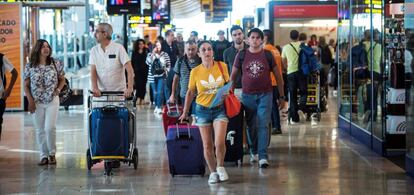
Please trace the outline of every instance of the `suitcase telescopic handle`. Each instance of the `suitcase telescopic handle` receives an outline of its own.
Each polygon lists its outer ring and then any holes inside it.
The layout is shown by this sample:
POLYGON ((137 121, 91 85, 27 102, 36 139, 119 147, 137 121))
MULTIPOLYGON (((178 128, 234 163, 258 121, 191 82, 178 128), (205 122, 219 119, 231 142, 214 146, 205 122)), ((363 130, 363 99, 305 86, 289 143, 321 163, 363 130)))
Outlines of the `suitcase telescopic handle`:
POLYGON ((178 112, 179 108, 179 107, 177 103, 173 104, 175 103, 170 103, 168 100, 166 104, 167 108, 167 111, 170 112, 173 105, 178 112))
POLYGON ((180 121, 177 121, 176 124, 176 131, 178 140, 180 138, 179 127, 178 125, 181 124, 187 124, 188 135, 189 139, 191 138, 190 123, 188 120, 184 120, 184 122, 185 123, 180 123, 180 121))

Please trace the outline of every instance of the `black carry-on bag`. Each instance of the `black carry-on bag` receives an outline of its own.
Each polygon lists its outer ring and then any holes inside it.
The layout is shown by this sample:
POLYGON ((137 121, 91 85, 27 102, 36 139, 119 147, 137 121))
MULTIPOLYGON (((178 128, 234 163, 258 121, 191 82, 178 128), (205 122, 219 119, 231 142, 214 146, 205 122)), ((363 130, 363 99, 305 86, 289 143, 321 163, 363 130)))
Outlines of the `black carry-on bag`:
POLYGON ((240 112, 237 116, 234 117, 229 119, 226 136, 226 150, 225 161, 228 162, 233 162, 237 165, 241 165, 243 161, 243 129, 243 117, 244 109, 242 105, 240 112))

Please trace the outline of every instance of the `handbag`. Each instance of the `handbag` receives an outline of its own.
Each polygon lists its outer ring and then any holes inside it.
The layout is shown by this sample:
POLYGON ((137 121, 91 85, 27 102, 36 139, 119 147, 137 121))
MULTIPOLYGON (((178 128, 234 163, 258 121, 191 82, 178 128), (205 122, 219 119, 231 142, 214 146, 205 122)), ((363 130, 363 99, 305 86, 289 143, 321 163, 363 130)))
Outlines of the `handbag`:
MULTIPOLYGON (((59 94, 59 98, 60 104, 64 104, 69 99, 72 94, 72 90, 71 90, 69 85, 69 81, 65 78, 65 84, 61 90, 59 94)), ((52 62, 55 68, 56 72, 58 72, 58 70, 56 66, 55 62, 52 58, 52 62)))
MULTIPOLYGON (((240 111, 241 107, 241 104, 237 97, 234 94, 233 90, 230 90, 228 95, 225 97, 224 101, 224 105, 227 117, 230 118, 232 118, 238 115, 240 111)), ((218 60, 218 66, 223 77, 223 79, 225 78, 224 75, 222 67, 220 62, 218 60)), ((227 80, 226 83, 228 82, 227 80)))

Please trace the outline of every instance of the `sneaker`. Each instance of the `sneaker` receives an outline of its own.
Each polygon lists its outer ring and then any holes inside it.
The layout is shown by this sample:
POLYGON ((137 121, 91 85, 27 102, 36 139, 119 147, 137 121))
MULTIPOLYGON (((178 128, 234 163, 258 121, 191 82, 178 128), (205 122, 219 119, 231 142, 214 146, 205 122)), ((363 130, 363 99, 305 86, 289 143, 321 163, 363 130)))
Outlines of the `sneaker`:
POLYGON ((262 168, 266 168, 270 165, 269 164, 267 160, 268 159, 262 159, 260 160, 259 161, 259 167, 262 168))
POLYGON ((256 154, 250 154, 250 162, 253 163, 258 161, 258 155, 256 154))
POLYGON ((306 115, 304 111, 300 110, 299 109, 298 114, 300 119, 302 120, 306 120, 306 115))
POLYGON ((271 132, 272 135, 282 134, 282 130, 280 129, 273 128, 271 132))
POLYGON ((333 97, 337 97, 337 90, 334 90, 333 93, 333 97))
POLYGON ((157 112, 157 114, 162 114, 163 112, 163 111, 160 107, 157 112))
POLYGON ((293 125, 299 123, 292 120, 294 119, 289 119, 288 122, 289 124, 293 125))
POLYGON ((212 172, 209 177, 208 182, 210 184, 214 184, 219 182, 219 176, 217 172, 212 172))
POLYGON ((219 178, 219 179, 221 182, 226 181, 230 178, 229 177, 224 167, 217 167, 217 171, 219 178))
POLYGON ((40 162, 37 164, 40 166, 47 165, 48 163, 48 158, 42 158, 40 162))
POLYGON ((155 113, 159 112, 158 111, 158 107, 155 107, 154 112, 155 113))
POLYGON ((53 156, 49 156, 49 164, 53 164, 52 165, 56 164, 56 159, 54 155, 53 156))
POLYGON ((370 120, 371 111, 369 110, 368 110, 364 113, 363 118, 363 122, 366 123, 370 120))

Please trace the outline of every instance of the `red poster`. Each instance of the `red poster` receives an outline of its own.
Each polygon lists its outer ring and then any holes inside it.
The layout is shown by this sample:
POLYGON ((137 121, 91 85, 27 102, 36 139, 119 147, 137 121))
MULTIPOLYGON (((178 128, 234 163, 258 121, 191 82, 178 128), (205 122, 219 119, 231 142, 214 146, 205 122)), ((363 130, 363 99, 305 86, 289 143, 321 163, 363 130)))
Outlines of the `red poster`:
POLYGON ((274 18, 337 18, 337 5, 275 5, 274 8, 274 18))

